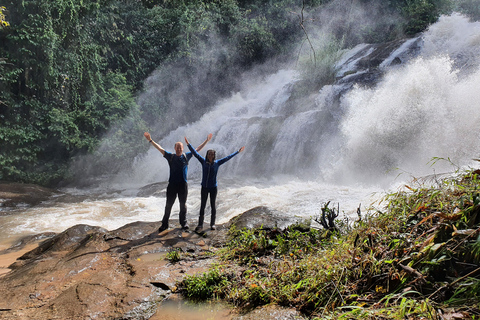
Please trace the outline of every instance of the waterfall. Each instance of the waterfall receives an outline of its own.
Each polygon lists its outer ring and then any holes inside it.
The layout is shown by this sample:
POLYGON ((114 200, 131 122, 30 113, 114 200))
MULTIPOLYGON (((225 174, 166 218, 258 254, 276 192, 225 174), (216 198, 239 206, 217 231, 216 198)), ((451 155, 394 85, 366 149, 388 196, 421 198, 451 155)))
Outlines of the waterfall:
POLYGON ((342 103, 347 111, 341 125, 344 142, 342 162, 338 165, 337 170, 349 168, 348 173, 357 178, 375 177, 379 173, 398 168, 415 176, 421 175, 453 169, 452 164, 459 167, 470 165, 473 158, 478 158, 480 150, 480 115, 479 110, 480 92, 478 88, 480 77, 480 22, 472 23, 462 16, 455 15, 443 18, 422 35, 423 45, 418 56, 400 67, 389 69, 381 81, 373 88, 363 88, 358 85, 345 95, 342 103), (428 164, 435 158, 443 158, 447 160, 436 164, 437 168, 432 169, 428 164))
MULTIPOLYGON (((470 22, 459 14, 442 18, 419 37, 382 45, 363 44, 347 51, 337 63, 337 81, 316 91, 299 97, 298 89, 303 83, 297 70, 281 70, 256 81, 247 81, 242 85, 245 89, 218 103, 196 121, 177 128, 165 136, 152 135, 166 150, 173 151, 173 144, 187 136, 195 147, 213 132, 213 139, 201 153, 211 148, 216 149, 219 157, 226 156, 244 145, 247 149, 220 167, 217 215, 218 223, 227 223, 231 218, 257 206, 264 206, 293 215, 310 218, 318 214, 323 204, 329 201, 340 205, 340 211, 347 216, 354 216, 360 203, 363 211, 378 199, 378 194, 412 177, 399 181, 398 175, 403 172, 416 177, 453 170, 452 164, 459 167, 472 165, 472 159, 480 157, 480 115, 478 102, 480 98, 480 23, 470 22), (431 166, 429 162, 435 157, 448 159, 431 166)), ((101 226, 111 230, 133 221, 160 221, 165 203, 165 183, 149 186, 154 193, 139 193, 139 187, 168 180, 168 163, 155 148, 151 148, 147 153, 139 156, 131 170, 95 190, 65 189, 66 195, 33 208, 18 209, 15 213, 3 217, 0 229, 3 239, 14 239, 22 235, 51 231, 60 232, 73 225, 80 223, 101 226)), ((200 202, 200 165, 193 157, 189 166, 188 218, 193 222, 197 219, 200 202)), ((172 220, 179 214, 176 204, 172 213, 172 220)), ((138 143, 147 143, 141 135, 138 143)))
MULTIPOLYGON (((243 85, 246 89, 219 103, 199 120, 175 130, 161 140, 162 146, 170 151, 175 143, 187 136, 193 144, 199 144, 209 132, 213 132, 213 139, 207 148, 217 149, 218 156, 224 156, 245 145, 246 151, 230 161, 221 175, 270 178, 276 174, 290 174, 301 178, 329 180, 333 182, 366 182, 398 175, 398 170, 416 175, 432 174, 430 163, 433 158, 444 158, 459 166, 468 164, 472 158, 478 157, 480 140, 478 103, 480 96, 478 86, 480 74, 480 26, 459 15, 444 17, 418 38, 405 40, 386 56, 374 70, 361 64, 379 49, 365 43, 345 53, 337 65, 338 80, 333 84, 326 86, 311 96, 295 100, 292 96, 292 90, 299 80, 299 74, 293 70, 281 70, 260 81, 243 85), (375 84, 367 83, 372 76, 376 69, 375 84)), ((160 168, 154 176, 148 175, 150 181, 167 179, 167 165, 156 150, 151 150, 140 162, 160 168)), ((451 170, 451 163, 437 164, 439 170, 451 170)), ((191 176, 198 176, 199 167, 192 166, 191 176)))

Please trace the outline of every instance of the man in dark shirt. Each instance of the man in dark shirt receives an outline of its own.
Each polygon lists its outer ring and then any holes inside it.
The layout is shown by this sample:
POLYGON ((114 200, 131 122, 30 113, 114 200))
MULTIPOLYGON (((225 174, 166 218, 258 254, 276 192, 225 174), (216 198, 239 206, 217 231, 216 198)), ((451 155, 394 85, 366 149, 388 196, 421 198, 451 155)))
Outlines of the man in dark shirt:
MULTIPOLYGON (((192 156, 192 152, 183 153, 183 143, 179 142, 175 143, 175 154, 168 152, 151 139, 151 135, 146 131, 143 136, 157 149, 161 152, 164 158, 168 159, 170 171, 167 189, 166 202, 164 215, 162 220, 162 224, 158 231, 161 232, 168 229, 169 221, 171 210, 177 196, 178 196, 180 205, 179 220, 182 229, 187 230, 188 228, 186 217, 187 210, 186 203, 188 192, 187 174, 188 166, 188 162, 192 156)), ((209 134, 207 138, 196 150, 199 151, 211 140, 213 134, 209 134)))

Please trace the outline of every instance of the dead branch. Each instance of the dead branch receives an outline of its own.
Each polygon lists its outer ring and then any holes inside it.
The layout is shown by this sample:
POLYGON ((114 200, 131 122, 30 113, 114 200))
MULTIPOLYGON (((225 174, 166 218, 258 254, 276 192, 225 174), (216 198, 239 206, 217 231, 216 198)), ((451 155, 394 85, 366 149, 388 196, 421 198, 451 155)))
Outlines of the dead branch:
POLYGON ((421 273, 414 269, 408 266, 404 265, 403 265, 399 263, 398 265, 405 271, 410 274, 416 276, 418 278, 419 278, 423 279, 424 277, 421 273))
POLYGON ((314 220, 318 223, 322 225, 326 230, 334 231, 338 231, 338 229, 335 224, 335 219, 338 217, 339 213, 339 204, 337 209, 334 208, 332 209, 329 208, 330 201, 328 201, 323 207, 320 212, 322 212, 321 217, 316 217, 314 220))
MULTIPOLYGON (((305 0, 302 1, 302 6, 301 13, 298 15, 300 20, 300 25, 306 37, 306 39, 308 42, 313 53, 314 66, 316 69, 316 55, 315 50, 309 38, 308 34, 304 25, 305 19, 304 21, 304 16, 305 0)), ((303 47, 303 42, 302 45, 303 47)))

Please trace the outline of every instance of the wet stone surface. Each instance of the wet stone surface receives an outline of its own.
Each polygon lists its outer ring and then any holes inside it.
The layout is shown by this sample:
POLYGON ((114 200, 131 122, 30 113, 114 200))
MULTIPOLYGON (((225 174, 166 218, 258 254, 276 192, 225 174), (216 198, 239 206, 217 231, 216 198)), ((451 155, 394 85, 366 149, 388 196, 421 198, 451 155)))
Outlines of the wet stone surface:
MULTIPOLYGON (((295 222, 295 218, 286 217, 265 207, 259 207, 248 211, 236 218, 226 225, 220 225, 217 230, 204 233, 187 232, 174 228, 158 233, 159 223, 148 222, 134 222, 112 231, 86 225, 76 225, 58 234, 49 234, 25 239, 24 243, 39 243, 36 248, 22 255, 9 267, 11 271, 0 277, 0 319, 165 319, 168 312, 168 319, 196 319, 186 315, 192 312, 200 319, 251 319, 255 318, 270 319, 290 319, 293 311, 279 308, 273 314, 269 309, 261 316, 238 314, 235 309, 225 306, 189 306, 179 295, 175 294, 176 283, 186 276, 205 272, 215 261, 210 254, 223 246, 227 238, 226 233, 230 224, 235 224, 239 228, 262 225, 271 227, 295 222), (169 251, 175 249, 180 251, 185 258, 176 263, 172 263, 166 258, 169 251), (172 305, 178 306, 172 309, 172 305)), ((0 255, 19 249, 20 246, 4 250, 0 255)), ((262 308, 253 312, 262 312, 262 308)))
POLYGON ((49 199, 53 195, 59 194, 59 192, 55 190, 46 188, 31 184, 14 183, 4 182, 0 181, 0 213, 3 211, 19 207, 29 207, 37 205, 44 201, 49 199))

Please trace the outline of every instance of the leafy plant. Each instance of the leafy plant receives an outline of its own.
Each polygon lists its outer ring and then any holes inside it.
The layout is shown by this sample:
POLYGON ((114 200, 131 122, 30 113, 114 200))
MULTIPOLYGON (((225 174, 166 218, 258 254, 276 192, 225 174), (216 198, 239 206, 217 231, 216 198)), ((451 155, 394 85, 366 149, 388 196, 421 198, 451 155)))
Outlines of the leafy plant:
POLYGON ((182 280, 181 284, 182 290, 186 297, 192 300, 205 300, 210 299, 215 297, 219 288, 225 288, 229 283, 227 280, 226 276, 221 273, 218 269, 214 269, 200 275, 198 276, 188 276, 182 280))
POLYGON ((173 263, 175 263, 181 260, 181 249, 178 249, 174 248, 170 250, 169 251, 166 256, 166 259, 173 263))

